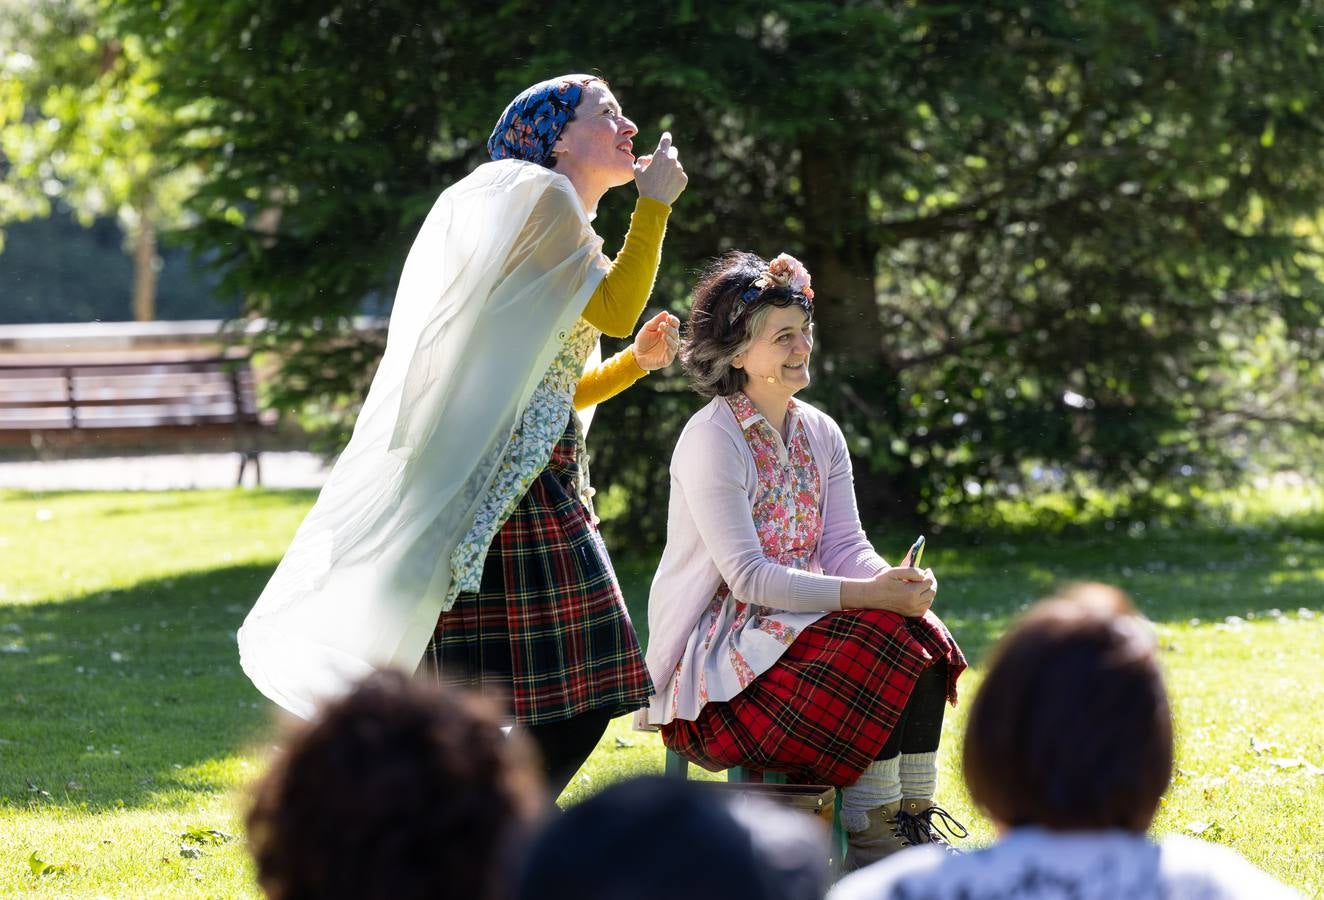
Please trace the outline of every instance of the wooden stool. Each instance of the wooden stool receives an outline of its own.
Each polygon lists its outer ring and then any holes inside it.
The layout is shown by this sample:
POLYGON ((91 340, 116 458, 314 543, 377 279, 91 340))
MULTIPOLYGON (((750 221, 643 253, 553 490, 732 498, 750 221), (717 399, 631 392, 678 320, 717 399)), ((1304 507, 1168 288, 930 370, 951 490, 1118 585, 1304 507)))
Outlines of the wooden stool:
MULTIPOLYGON (((833 806, 830 831, 831 835, 830 848, 832 865, 839 869, 843 862, 846 850, 846 833, 841 824, 841 811, 842 795, 840 789, 836 789, 833 806)), ((734 767, 727 770, 727 782, 731 784, 753 784, 786 785, 786 776, 782 773, 764 772, 743 767, 734 767)), ((687 780, 690 762, 667 748, 665 760, 665 775, 687 780)))

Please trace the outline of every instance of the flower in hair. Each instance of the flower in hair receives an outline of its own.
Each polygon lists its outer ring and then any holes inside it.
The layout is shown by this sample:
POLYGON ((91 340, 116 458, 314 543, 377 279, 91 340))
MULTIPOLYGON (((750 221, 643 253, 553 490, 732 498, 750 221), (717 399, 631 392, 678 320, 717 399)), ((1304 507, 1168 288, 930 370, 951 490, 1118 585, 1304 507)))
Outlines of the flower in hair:
POLYGON ((765 290, 775 287, 788 288, 802 299, 795 301, 806 310, 807 314, 812 315, 812 304, 814 297, 810 276, 805 266, 796 258, 783 252, 772 260, 764 271, 743 291, 731 310, 729 321, 733 324, 765 290))
POLYGON ((766 289, 774 286, 789 287, 792 291, 803 294, 808 300, 813 300, 814 294, 811 286, 811 278, 805 266, 796 258, 783 252, 770 262, 767 269, 753 284, 761 289, 766 289))

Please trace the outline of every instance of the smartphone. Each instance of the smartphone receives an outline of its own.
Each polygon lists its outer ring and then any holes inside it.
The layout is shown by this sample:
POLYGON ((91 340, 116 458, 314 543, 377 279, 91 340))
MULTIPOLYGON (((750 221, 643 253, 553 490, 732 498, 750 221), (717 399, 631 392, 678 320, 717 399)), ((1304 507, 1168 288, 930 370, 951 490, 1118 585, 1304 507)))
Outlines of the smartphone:
POLYGON ((902 567, 910 567, 919 568, 921 563, 923 552, 925 545, 925 539, 924 535, 920 535, 911 546, 907 552, 900 565, 902 567))

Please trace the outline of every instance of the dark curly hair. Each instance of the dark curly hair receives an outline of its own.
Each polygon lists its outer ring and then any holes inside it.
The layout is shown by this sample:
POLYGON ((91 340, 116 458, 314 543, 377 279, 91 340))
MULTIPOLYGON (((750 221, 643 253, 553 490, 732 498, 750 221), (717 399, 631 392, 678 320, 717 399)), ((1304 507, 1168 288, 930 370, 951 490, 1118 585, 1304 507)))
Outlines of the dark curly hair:
POLYGON ((732 360, 747 349, 762 325, 770 309, 797 304, 807 306, 812 316, 812 301, 788 287, 774 286, 762 290, 753 298, 743 304, 745 308, 732 320, 732 313, 741 302, 741 297, 768 268, 768 262, 756 254, 745 251, 730 251, 712 262, 701 274, 695 288, 692 308, 679 355, 681 364, 694 390, 704 397, 729 396, 745 388, 747 376, 743 370, 732 366, 732 360))
POLYGON ((388 672, 370 676, 345 698, 333 703, 293 735, 258 785, 246 822, 260 886, 272 900, 312 898, 385 898, 404 900, 450 896, 493 898, 504 896, 508 885, 499 883, 510 867, 509 855, 543 806, 541 783, 528 746, 516 735, 506 738, 495 710, 476 697, 388 672))

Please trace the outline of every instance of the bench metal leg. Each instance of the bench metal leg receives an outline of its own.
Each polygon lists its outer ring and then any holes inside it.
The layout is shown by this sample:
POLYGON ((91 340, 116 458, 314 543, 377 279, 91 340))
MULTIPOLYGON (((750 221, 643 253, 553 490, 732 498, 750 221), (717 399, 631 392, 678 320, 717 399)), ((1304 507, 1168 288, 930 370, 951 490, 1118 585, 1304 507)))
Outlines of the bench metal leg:
POLYGON ((831 836, 831 849, 835 866, 839 869, 843 866, 847 849, 847 835, 841 821, 843 794, 841 789, 836 789, 831 836))
POLYGON ((761 771, 744 767, 734 767, 727 770, 727 781, 733 783, 753 783, 776 784, 787 784, 787 778, 785 773, 761 771))
POLYGON ((679 778, 683 780, 688 778, 689 761, 669 749, 666 750, 665 765, 665 776, 679 778))
POLYGON ((260 453, 256 451, 240 451, 240 459, 236 487, 243 487, 243 479, 248 463, 252 461, 255 477, 254 487, 260 487, 262 483, 260 457, 260 453))

